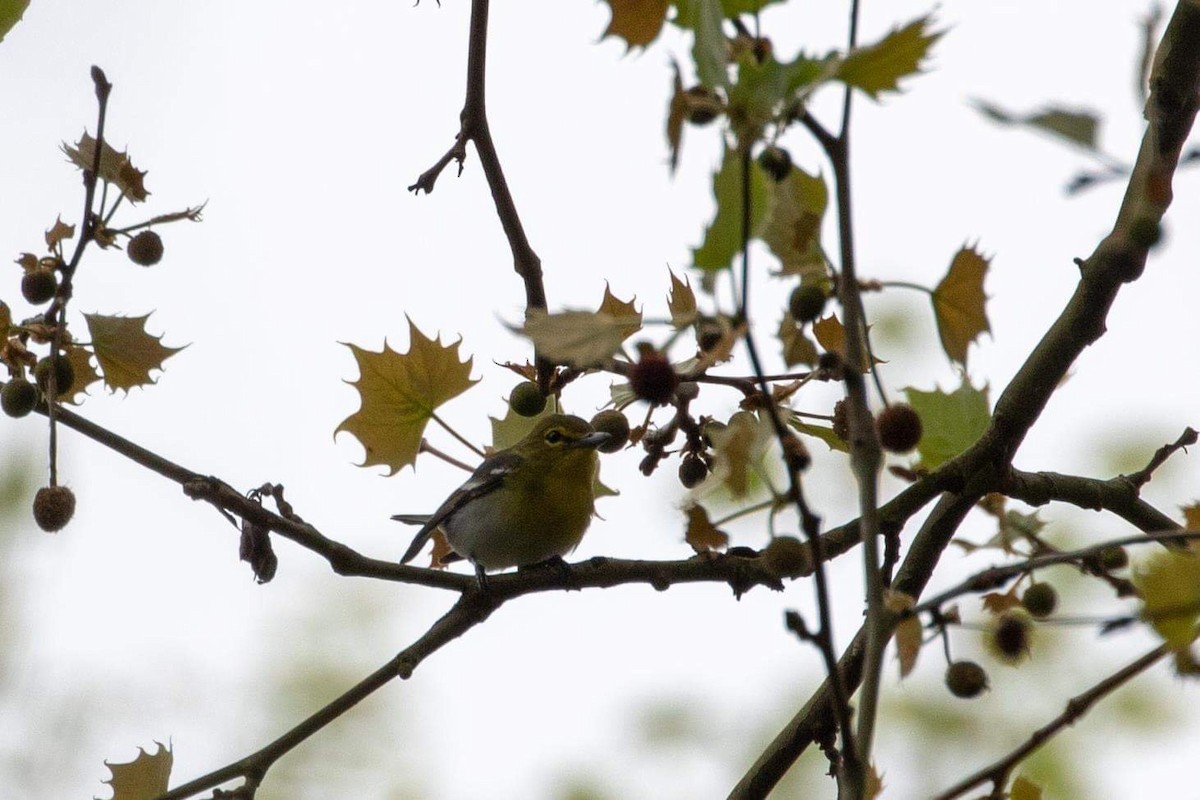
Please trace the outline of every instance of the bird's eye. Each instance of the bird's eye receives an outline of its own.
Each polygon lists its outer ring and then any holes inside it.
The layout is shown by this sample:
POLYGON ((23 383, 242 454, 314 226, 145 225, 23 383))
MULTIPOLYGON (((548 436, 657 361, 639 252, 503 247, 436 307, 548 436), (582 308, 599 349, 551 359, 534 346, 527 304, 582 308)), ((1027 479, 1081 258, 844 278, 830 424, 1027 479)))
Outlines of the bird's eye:
POLYGON ((545 434, 545 441, 550 444, 557 444, 563 440, 563 435, 561 431, 557 429, 552 429, 545 434))

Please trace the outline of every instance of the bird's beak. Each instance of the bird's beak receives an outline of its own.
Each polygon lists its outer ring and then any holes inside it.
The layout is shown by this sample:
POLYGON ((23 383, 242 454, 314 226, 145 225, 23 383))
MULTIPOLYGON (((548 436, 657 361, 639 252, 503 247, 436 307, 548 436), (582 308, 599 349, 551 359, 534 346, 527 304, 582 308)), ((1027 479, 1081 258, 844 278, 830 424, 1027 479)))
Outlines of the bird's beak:
POLYGON ((608 441, 612 436, 606 432, 592 432, 572 443, 572 447, 589 448, 596 448, 608 441))

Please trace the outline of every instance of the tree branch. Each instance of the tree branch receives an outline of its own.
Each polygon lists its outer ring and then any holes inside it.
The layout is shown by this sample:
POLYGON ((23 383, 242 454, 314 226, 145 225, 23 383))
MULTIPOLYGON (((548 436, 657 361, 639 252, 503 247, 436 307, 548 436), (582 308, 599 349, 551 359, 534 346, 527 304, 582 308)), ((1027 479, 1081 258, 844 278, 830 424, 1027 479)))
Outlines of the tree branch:
MULTIPOLYGON (((1130 234, 1158 224, 1171 200, 1171 182, 1184 140, 1193 123, 1200 103, 1200 4, 1195 0, 1180 0, 1164 33, 1151 80, 1151 94, 1145 111, 1149 124, 1112 232, 1102 241, 1089 259, 1080 263, 1081 278, 1072 297, 998 399, 992 418, 981 440, 937 470, 945 481, 961 480, 959 495, 943 498, 912 545, 894 584, 899 591, 918 597, 956 526, 943 523, 928 531, 930 519, 960 521, 983 495, 999 484, 1019 446, 1069 369, 1085 348, 1104 334, 1107 314, 1121 287, 1141 275, 1150 246, 1146 238, 1130 234)), ((734 790, 734 797, 764 797, 812 741, 818 714, 828 700, 824 685, 776 738, 734 790)), ((860 667, 854 662, 856 638, 842 659, 850 687, 860 667)))
MULTIPOLYGON (((468 140, 474 143, 503 230, 514 260, 514 269, 523 281, 526 295, 526 310, 548 308, 540 258, 530 245, 507 183, 490 131, 486 110, 486 65, 488 20, 490 0, 472 0, 469 28, 466 96, 460 117, 461 125, 453 145, 434 166, 420 176, 408 191, 431 193, 438 177, 452 159, 458 161, 460 175, 466 154, 465 147, 468 140)), ((546 392, 554 366, 534 352, 539 386, 546 392)))
POLYGON ((1084 716, 1095 704, 1149 668, 1172 651, 1166 644, 1162 644, 1081 694, 1070 699, 1062 713, 1048 724, 1034 732, 1027 741, 999 760, 975 773, 934 798, 934 800, 951 800, 986 782, 993 782, 995 791, 992 796, 999 796, 1012 770, 1025 758, 1038 749, 1055 735, 1084 716))

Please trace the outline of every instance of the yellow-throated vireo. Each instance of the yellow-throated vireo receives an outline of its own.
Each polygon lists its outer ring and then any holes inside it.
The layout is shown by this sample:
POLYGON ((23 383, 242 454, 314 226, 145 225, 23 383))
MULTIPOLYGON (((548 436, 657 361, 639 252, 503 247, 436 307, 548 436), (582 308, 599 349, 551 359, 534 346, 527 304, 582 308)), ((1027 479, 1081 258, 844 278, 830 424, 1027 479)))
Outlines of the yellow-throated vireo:
POLYGON ((593 482, 598 468, 597 448, 609 439, 609 434, 595 431, 588 422, 574 415, 553 414, 538 422, 531 432, 518 443, 487 458, 464 483, 431 516, 397 515, 392 519, 422 525, 402 559, 402 564, 414 558, 439 526, 455 554, 472 561, 481 580, 485 571, 530 565, 569 554, 578 545, 594 514, 593 482))

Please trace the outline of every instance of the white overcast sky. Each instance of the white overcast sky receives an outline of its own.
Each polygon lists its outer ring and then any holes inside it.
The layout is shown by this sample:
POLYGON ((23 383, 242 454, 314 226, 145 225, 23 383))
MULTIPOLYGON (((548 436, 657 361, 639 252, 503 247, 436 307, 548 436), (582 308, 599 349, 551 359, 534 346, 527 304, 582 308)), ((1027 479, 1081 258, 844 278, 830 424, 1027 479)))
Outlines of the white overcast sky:
MULTIPOLYGON (((462 476, 433 461, 389 479, 356 467, 362 449, 332 429, 357 407, 354 360, 340 342, 405 347, 405 313, 426 333, 461 340, 482 383, 442 411, 481 443, 513 380, 492 362, 525 359, 529 349, 503 326, 521 316, 523 295, 473 152, 460 180, 447 171, 429 198, 404 189, 452 143, 463 95, 467 0, 327 3, 37 0, 0 48, 0 241, 11 255, 38 248, 55 215, 77 222, 81 182, 57 147, 95 125, 89 65, 102 65, 114 85, 107 134, 148 172, 149 215, 208 201, 203 224, 165 227, 163 264, 145 271, 116 253, 91 253, 77 277, 75 311, 145 314, 166 345, 191 345, 170 361, 157 386, 121 397, 94 390, 81 413, 169 458, 247 489, 267 481, 284 483, 298 513, 329 535, 378 557, 397 557, 407 542, 389 515, 431 508, 462 476)), ((76 519, 58 536, 43 535, 25 516, 8 521, 7 660, 0 665, 0 791, 20 781, 25 796, 86 797, 104 793, 102 760, 126 760, 155 739, 174 742, 176 783, 249 753, 383 662, 426 628, 452 598, 439 592, 338 578, 316 558, 281 540, 279 578, 257 587, 237 555, 237 534, 211 509, 185 499, 176 487, 68 431, 61 436, 60 471, 80 498, 76 519)), ((777 595, 757 590, 737 604, 720 587, 640 588, 523 599, 429 660, 410 682, 389 687, 296 755, 268 797, 325 797, 334 784, 382 797, 548 797, 567 776, 591 776, 614 797, 718 797, 728 790, 762 738, 816 685, 817 657, 782 633, 783 608, 812 608, 806 580, 777 595), (638 710, 665 702, 696 713, 703 743, 649 755, 636 739, 638 710)), ((1121 195, 1117 184, 1066 199, 1060 188, 1090 160, 1041 137, 989 125, 966 102, 976 96, 1022 112, 1053 100, 1103 113, 1102 144, 1119 158, 1133 159, 1142 125, 1132 88, 1143 2, 944 2, 935 15, 946 35, 904 95, 856 102, 854 171, 861 274, 934 284, 963 241, 996 256, 988 282, 994 337, 971 351, 971 379, 999 391, 1066 299, 1078 274, 1071 259, 1088 255, 1110 225, 1121 195)), ((681 275, 711 213, 710 172, 719 151, 715 129, 688 129, 679 174, 669 177, 662 131, 673 57, 686 62, 687 42, 673 33, 640 55, 601 35, 608 7, 586 0, 494 4, 488 103, 497 145, 533 246, 542 257, 552 307, 594 307, 605 286, 663 316, 669 264, 681 275)), ((1109 335, 1084 355, 1017 459, 1019 467, 1109 475, 1132 464, 1116 457, 1135 444, 1138 459, 1198 421, 1196 278, 1200 173, 1180 173, 1166 244, 1113 310, 1109 335)), ((606 479, 624 494, 605 503, 578 556, 685 557, 673 464, 647 482, 633 453, 606 459, 606 479)), ((1151 780, 1182 780, 1200 720, 1179 718, 1170 738, 1112 747, 1095 797, 1125 797, 1151 780)), ((870 301, 887 319, 912 319, 883 373, 891 389, 957 385, 919 296, 870 301)), ((915 796, 997 756, 1005 744, 963 746, 914 775, 902 729, 883 727, 879 759, 898 797, 915 796)), ((800 3, 762 19, 779 53, 822 52, 844 41, 844 5, 800 3)), ((1126 634, 1056 678, 1058 691, 1019 713, 1027 730, 1057 714, 1067 696, 1148 646, 1150 638, 1126 634)), ((832 525, 851 516, 848 471, 820 452, 808 492, 832 525)), ((0 462, 26 457, 44 481, 44 424, 0 418, 0 462)), ((1200 493, 1195 457, 1178 456, 1147 489, 1168 514, 1200 493)), ((864 3, 862 36, 867 42, 933 7, 903 0, 864 3)), ((766 344, 788 287, 765 276, 766 259, 752 289, 766 344)), ((997 672, 985 715, 1011 713, 1025 673, 997 672)), ((588 416, 606 399, 608 380, 596 378, 567 396, 569 410, 588 416)), ((914 682, 889 692, 937 694, 940 655, 930 650, 914 682)), ((1112 519, 1074 514, 1073 535, 1095 539, 1127 532, 1112 519)), ((807 170, 829 170, 799 132, 785 142, 807 170)), ((852 601, 839 607, 839 641, 848 641, 860 613, 852 601)), ((856 594, 854 557, 833 570, 846 598, 856 594)), ((14 266, 0 285, 0 296, 24 314, 14 266)), ((1163 674, 1147 679, 1179 703, 1196 704, 1163 674)), ((761 526, 736 528, 739 543, 762 546, 761 526)), ((832 121, 833 90, 815 108, 832 121)), ((716 397, 711 411, 729 413, 733 398, 716 397)), ((828 408, 828 391, 800 406, 828 408)))

